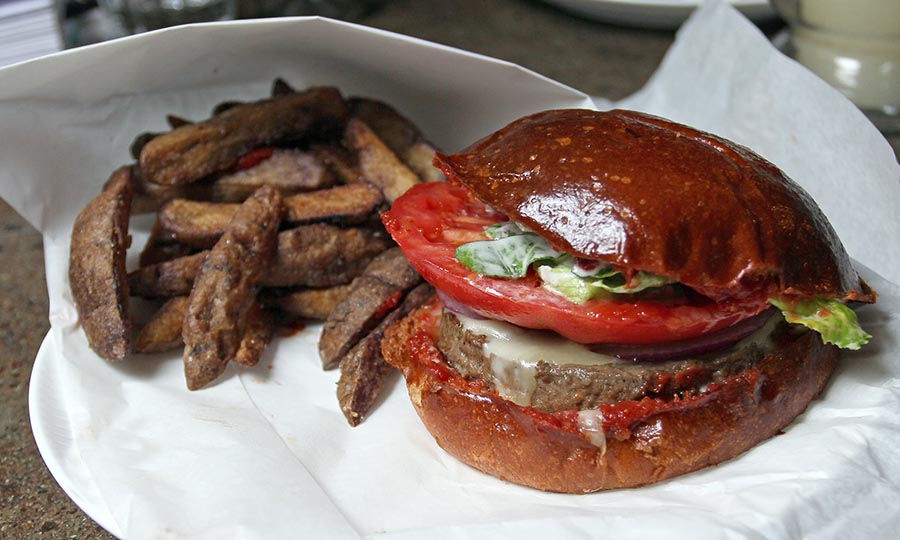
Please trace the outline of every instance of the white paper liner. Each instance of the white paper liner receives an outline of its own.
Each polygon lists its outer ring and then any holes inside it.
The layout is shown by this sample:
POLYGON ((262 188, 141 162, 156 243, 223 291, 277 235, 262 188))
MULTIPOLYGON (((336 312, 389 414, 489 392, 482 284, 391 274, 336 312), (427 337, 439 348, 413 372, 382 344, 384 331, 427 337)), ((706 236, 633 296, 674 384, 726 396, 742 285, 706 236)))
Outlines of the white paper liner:
MULTIPOLYGON (((319 326, 274 342, 257 369, 231 369, 209 389, 187 392, 178 354, 131 358, 117 365, 103 362, 86 347, 67 285, 68 238, 74 217, 116 166, 128 160, 127 147, 135 133, 163 128, 164 113, 202 118, 218 100, 262 97, 276 75, 298 86, 336 84, 346 93, 380 97, 415 119, 442 148, 456 149, 524 114, 547 108, 591 106, 588 97, 510 64, 379 31, 316 18, 200 25, 166 30, 77 50, 0 71, 0 194, 44 234, 52 327, 36 360, 29 396, 35 437, 50 470, 74 501, 112 533, 125 539, 416 538, 540 538, 575 537, 646 538, 648 533, 687 538, 759 537, 888 538, 900 528, 900 362, 898 356, 900 289, 865 268, 864 275, 881 294, 878 304, 860 309, 863 326, 876 337, 861 353, 848 353, 826 393, 784 434, 725 464, 646 488, 576 496, 543 493, 499 481, 464 466, 440 450, 418 420, 399 380, 374 414, 355 430, 348 427, 337 406, 334 392, 337 373, 320 371, 316 348, 319 326)), ((896 283, 898 278, 900 175, 889 145, 849 102, 772 49, 760 33, 732 9, 712 3, 696 11, 648 87, 624 103, 724 134, 768 156, 815 196, 856 259, 896 283)), ((150 224, 134 220, 135 245, 141 246, 150 224)))

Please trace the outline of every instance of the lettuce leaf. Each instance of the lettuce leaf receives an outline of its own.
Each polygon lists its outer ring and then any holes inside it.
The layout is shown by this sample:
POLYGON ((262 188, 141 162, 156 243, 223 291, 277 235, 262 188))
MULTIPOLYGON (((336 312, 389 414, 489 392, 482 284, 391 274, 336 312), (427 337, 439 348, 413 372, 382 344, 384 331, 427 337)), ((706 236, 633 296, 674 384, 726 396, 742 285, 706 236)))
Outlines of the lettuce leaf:
POLYGON ((794 300, 788 300, 781 298, 771 298, 767 301, 782 311, 786 321, 805 326, 819 333, 825 343, 830 343, 846 349, 857 350, 868 342, 872 336, 865 332, 859 325, 856 313, 850 308, 839 300, 832 298, 817 298, 794 300))
POLYGON ((553 261, 567 256, 552 249, 547 241, 536 234, 528 232, 514 232, 507 228, 486 231, 488 235, 497 234, 497 239, 492 240, 471 242, 458 246, 455 252, 455 258, 469 269, 487 276, 510 278, 520 278, 525 276, 530 266, 537 262, 553 261))

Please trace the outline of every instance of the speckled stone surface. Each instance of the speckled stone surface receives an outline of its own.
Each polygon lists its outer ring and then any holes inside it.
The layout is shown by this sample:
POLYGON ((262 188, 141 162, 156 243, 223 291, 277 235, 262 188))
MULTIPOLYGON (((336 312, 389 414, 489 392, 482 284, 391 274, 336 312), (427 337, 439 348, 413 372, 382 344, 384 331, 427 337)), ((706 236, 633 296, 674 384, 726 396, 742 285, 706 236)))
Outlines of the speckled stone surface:
MULTIPOLYGON (((652 73, 675 36, 671 33, 614 27, 578 18, 538 2, 521 0, 446 0, 439 2, 387 1, 382 9, 358 22, 512 61, 588 93, 618 99, 638 89, 652 73)), ((41 341, 49 326, 47 319, 48 306, 40 235, 6 204, 0 200, 0 390, 0 539, 104 539, 113 538, 70 502, 48 472, 37 451, 30 429, 27 407, 27 387, 33 361, 41 341)), ((895 150, 900 149, 900 136, 892 139, 895 150)))

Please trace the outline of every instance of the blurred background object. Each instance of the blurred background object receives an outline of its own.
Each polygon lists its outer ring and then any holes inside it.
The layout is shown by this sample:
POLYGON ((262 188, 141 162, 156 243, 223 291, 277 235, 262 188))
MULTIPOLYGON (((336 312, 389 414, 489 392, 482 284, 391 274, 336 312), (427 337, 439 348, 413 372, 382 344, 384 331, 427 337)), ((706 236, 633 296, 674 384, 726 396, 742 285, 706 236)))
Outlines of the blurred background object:
POLYGON ((53 0, 0 0, 0 67, 58 51, 63 47, 57 27, 57 21, 53 0))
POLYGON ((191 23, 226 20, 235 19, 237 11, 237 0, 99 0, 100 7, 110 16, 118 20, 127 33, 137 33, 170 26, 191 23))
POLYGON ((860 107, 882 132, 900 133, 900 0, 771 0, 779 13, 789 24, 789 35, 784 50, 818 76, 840 91, 860 107))
MULTIPOLYGON (((69 48, 99 42, 149 30, 186 23, 285 16, 309 16, 314 15, 357 22, 374 11, 383 4, 384 0, 57 0, 59 21, 64 47, 69 48)), ((53 0, 42 0, 49 4, 53 0)))
MULTIPOLYGON (((641 0, 544 0, 547 4, 552 4, 572 13, 600 21, 642 28, 649 28, 665 30, 676 30, 699 5, 702 0, 655 0, 651 1, 641 0)), ((733 6, 750 19, 757 23, 765 23, 778 17, 768 0, 726 0, 733 6)))

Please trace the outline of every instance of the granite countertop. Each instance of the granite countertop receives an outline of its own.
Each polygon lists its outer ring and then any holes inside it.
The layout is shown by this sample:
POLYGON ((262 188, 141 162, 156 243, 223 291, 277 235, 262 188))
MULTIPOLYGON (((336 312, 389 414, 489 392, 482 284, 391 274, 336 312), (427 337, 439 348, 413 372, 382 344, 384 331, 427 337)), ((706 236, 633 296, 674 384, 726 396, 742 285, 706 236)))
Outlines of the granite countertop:
MULTIPOLYGON (((618 99, 642 87, 675 37, 673 32, 631 29, 602 24, 575 17, 539 2, 523 0, 448 0, 434 3, 411 0, 394 0, 359 22, 514 62, 588 93, 618 99)), ((45 285, 41 236, 1 199, 0 202, 0 381, 0 538, 102 539, 113 538, 74 505, 51 477, 38 453, 30 429, 27 406, 28 379, 40 342, 49 328, 47 294, 45 285)), ((779 28, 776 22, 763 29, 770 34, 779 28)), ((890 139, 896 151, 900 146, 900 137, 890 139)))

